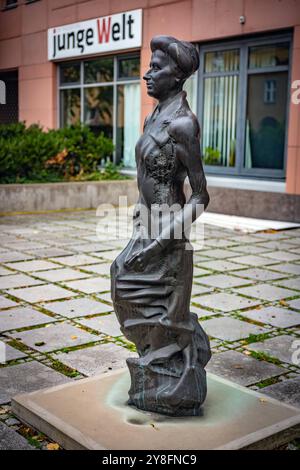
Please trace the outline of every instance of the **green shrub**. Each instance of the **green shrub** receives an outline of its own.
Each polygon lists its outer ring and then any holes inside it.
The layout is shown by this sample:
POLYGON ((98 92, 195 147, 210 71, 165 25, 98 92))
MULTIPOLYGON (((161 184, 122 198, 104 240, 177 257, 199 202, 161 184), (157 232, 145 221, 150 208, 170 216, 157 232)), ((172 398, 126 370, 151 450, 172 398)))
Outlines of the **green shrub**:
POLYGON ((66 128, 45 131, 38 125, 31 125, 27 129, 24 122, 19 124, 4 125, 0 126, 0 182, 5 183, 39 181, 51 181, 68 180, 97 172, 97 168, 103 158, 111 157, 113 150, 113 142, 102 134, 97 136, 86 126, 80 124, 66 128))

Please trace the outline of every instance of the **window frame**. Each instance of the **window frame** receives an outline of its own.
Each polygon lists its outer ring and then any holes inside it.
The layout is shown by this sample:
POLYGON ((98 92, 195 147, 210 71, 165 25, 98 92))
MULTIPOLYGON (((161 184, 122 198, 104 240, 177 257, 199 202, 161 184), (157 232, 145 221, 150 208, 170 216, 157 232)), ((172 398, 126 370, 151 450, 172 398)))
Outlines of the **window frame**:
POLYGON ((201 128, 203 128, 204 114, 204 82, 205 78, 220 76, 238 75, 237 113, 236 142, 236 159, 234 167, 223 167, 211 165, 203 165, 207 174, 215 175, 262 178, 285 180, 287 153, 290 92, 292 49, 292 33, 284 33, 266 36, 262 36, 208 44, 200 45, 200 66, 198 72, 198 80, 199 86, 198 90, 197 111, 201 128), (244 168, 247 101, 248 85, 248 76, 250 75, 277 72, 283 71, 287 72, 287 98, 285 114, 285 118, 286 124, 283 163, 283 169, 248 168, 244 168), (248 60, 249 48, 253 46, 259 46, 283 43, 289 43, 289 64, 285 66, 274 66, 250 69, 248 66, 248 60), (240 55, 239 71, 229 72, 204 72, 204 54, 208 52, 222 51, 239 48, 240 55))
POLYGON ((61 97, 61 90, 68 89, 80 89, 80 122, 84 124, 84 89, 89 88, 107 86, 113 86, 113 140, 114 147, 113 156, 113 160, 116 164, 117 154, 117 150, 116 146, 117 142, 117 89, 118 85, 133 83, 141 83, 141 78, 134 78, 118 79, 118 60, 121 58, 138 58, 140 61, 140 51, 136 51, 131 53, 119 54, 109 54, 93 56, 82 59, 80 58, 61 61, 57 64, 58 102, 58 112, 57 117, 58 127, 62 128, 62 119, 61 106, 62 102, 61 97), (108 82, 84 83, 84 64, 85 62, 111 56, 113 57, 113 80, 108 82), (73 85, 71 84, 67 84, 61 85, 60 80, 60 74, 61 66, 68 64, 77 63, 80 62, 80 82, 73 85))

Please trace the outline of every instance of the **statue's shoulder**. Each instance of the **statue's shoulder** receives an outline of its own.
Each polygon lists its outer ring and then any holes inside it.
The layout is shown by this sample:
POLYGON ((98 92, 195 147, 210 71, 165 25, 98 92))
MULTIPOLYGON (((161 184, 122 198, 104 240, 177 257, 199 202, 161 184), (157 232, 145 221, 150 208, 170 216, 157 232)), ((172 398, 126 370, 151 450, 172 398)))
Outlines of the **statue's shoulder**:
POLYGON ((182 104, 175 114, 173 119, 172 119, 168 128, 168 131, 171 137, 173 137, 177 141, 181 141, 189 137, 194 137, 199 138, 200 134, 200 128, 199 123, 197 118, 190 109, 186 100, 186 104, 183 102, 182 104))

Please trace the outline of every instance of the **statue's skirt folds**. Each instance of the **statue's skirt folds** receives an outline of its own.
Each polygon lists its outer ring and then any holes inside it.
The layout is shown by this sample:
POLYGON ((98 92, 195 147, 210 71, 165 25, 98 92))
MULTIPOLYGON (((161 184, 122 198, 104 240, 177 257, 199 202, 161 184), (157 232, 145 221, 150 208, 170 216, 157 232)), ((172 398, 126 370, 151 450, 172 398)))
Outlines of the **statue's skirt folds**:
POLYGON ((127 359, 131 377, 131 387, 129 391, 129 404, 140 409, 175 416, 191 416, 201 414, 200 408, 206 397, 206 374, 204 368, 211 356, 208 337, 198 322, 197 316, 190 312, 190 301, 193 271, 193 250, 187 239, 171 240, 158 259, 154 259, 148 263, 143 272, 137 272, 127 267, 124 263, 154 240, 142 238, 139 221, 135 220, 133 237, 128 244, 111 265, 112 298, 116 315, 121 325, 121 329, 125 336, 136 345, 139 357, 127 359))

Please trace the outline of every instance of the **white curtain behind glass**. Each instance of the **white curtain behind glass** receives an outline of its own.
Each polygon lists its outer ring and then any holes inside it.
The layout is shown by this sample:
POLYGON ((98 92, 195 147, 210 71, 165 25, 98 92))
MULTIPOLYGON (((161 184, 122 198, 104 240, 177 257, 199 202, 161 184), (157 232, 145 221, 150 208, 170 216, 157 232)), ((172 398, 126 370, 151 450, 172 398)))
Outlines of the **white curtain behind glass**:
POLYGON ((140 133, 140 84, 138 83, 124 85, 124 149, 123 162, 125 167, 135 168, 135 145, 139 137, 140 133))

